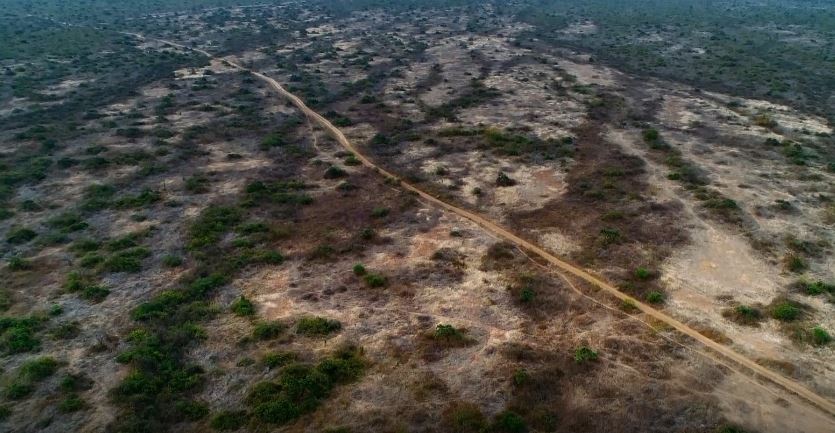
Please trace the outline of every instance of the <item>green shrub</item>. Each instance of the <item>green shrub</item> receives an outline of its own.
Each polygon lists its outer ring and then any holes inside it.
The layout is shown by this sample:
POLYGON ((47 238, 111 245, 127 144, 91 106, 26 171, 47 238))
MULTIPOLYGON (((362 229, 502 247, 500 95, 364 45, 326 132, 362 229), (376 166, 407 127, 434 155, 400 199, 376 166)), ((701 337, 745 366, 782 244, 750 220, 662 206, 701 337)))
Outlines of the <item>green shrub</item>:
POLYGON ((324 174, 324 178, 329 179, 335 179, 345 177, 348 173, 343 169, 337 166, 332 165, 326 170, 324 174))
POLYGON ((487 422, 481 410, 476 405, 469 403, 458 402, 450 405, 443 413, 443 423, 451 432, 460 433, 477 433, 486 432, 488 427, 487 422))
POLYGON ((61 380, 59 384, 59 389, 63 392, 67 392, 67 393, 87 390, 93 387, 93 381, 82 374, 67 373, 61 380))
POLYGON ((31 262, 27 260, 17 256, 12 256, 8 261, 8 268, 13 271, 19 271, 28 270, 32 268, 31 262))
POLYGON ((640 267, 635 270, 635 277, 641 280, 646 280, 652 277, 653 276, 652 272, 645 268, 641 267, 640 267))
POLYGON ((784 258, 784 263, 787 270, 791 272, 798 273, 803 271, 807 269, 808 265, 806 261, 801 257, 792 253, 788 253, 784 258))
POLYGON ((512 380, 515 386, 522 386, 526 384, 530 381, 530 374, 524 369, 517 369, 512 376, 512 380))
POLYGON ((260 146, 262 150, 267 150, 271 148, 283 146, 287 143, 276 133, 270 133, 262 139, 260 146))
POLYGON ((208 183, 209 185, 209 180, 207 177, 200 175, 195 175, 185 180, 184 186, 186 191, 193 194, 203 194, 209 191, 208 183))
POLYGON ((12 412, 11 406, 9 405, 0 405, 0 422, 1 422, 7 419, 11 416, 12 412))
POLYGON ((162 257, 162 264, 167 267, 172 268, 181 266, 183 264, 183 260, 180 256, 172 254, 167 254, 162 257))
POLYGON ((600 242, 605 246, 613 244, 620 242, 621 238, 621 234, 619 230, 615 228, 603 228, 600 232, 600 242))
POLYGON ((232 303, 230 307, 231 310, 235 315, 243 317, 248 316, 253 316, 255 313, 255 307, 253 303, 248 299, 242 295, 232 303))
POLYGON ((253 331, 253 337, 259 340, 264 340, 277 338, 285 330, 285 326, 281 323, 277 321, 273 321, 269 322, 259 322, 255 324, 253 331))
POLYGON ((222 235, 231 229, 241 221, 241 211, 235 207, 215 206, 210 206, 204 210, 201 214, 191 225, 189 229, 189 236, 188 249, 195 250, 210 246, 219 242, 222 235))
POLYGON ((105 257, 99 254, 95 253, 88 253, 81 257, 79 262, 79 266, 88 269, 94 268, 96 267, 105 261, 105 257))
POLYGON ((653 128, 648 128, 643 131, 642 135, 645 142, 649 144, 656 142, 660 139, 660 134, 658 130, 653 128))
POLYGON ((57 339, 66 340, 74 338, 78 336, 80 332, 80 327, 78 322, 74 321, 60 324, 51 330, 52 337, 57 339))
POLYGON ((284 424, 316 409, 336 385, 355 380, 361 374, 364 367, 360 351, 352 347, 339 350, 333 355, 321 361, 315 366, 296 364, 289 365, 284 368, 275 382, 260 382, 251 389, 246 400, 253 409, 254 416, 264 423, 284 424))
POLYGON ((6 290, 0 289, 0 312, 6 311, 10 308, 12 304, 12 300, 11 296, 6 290))
POLYGON ((40 357, 26 362, 20 367, 19 376, 20 377, 32 382, 38 382, 51 376, 58 369, 59 363, 54 358, 48 357, 40 357))
POLYGON ((18 318, 0 317, 0 348, 3 352, 11 354, 34 351, 40 347, 40 341, 36 338, 35 333, 41 326, 42 319, 36 317, 18 318))
POLYGON ((819 326, 817 326, 812 329, 811 333, 812 339, 813 344, 820 346, 826 345, 832 341, 832 337, 826 330, 819 326))
POLYGON ((223 431, 232 431, 240 429, 247 421, 248 416, 245 411, 222 411, 214 416, 211 420, 210 425, 214 430, 223 431))
POLYGON ((438 324, 434 332, 430 336, 435 342, 444 346, 455 347, 467 346, 473 342, 471 338, 467 336, 465 331, 460 330, 449 324, 438 324))
POLYGON ((826 283, 822 281, 819 281, 811 283, 800 283, 805 290, 806 294, 814 296, 815 295, 825 294, 826 293, 835 294, 835 283, 826 283))
POLYGON ((299 334, 310 336, 324 336, 340 330, 342 326, 340 322, 322 317, 303 317, 297 322, 296 331, 299 334))
POLYGON ((123 251, 121 251, 109 257, 104 261, 103 266, 104 270, 111 272, 126 272, 135 273, 141 271, 142 267, 141 265, 142 259, 151 255, 151 252, 147 248, 141 247, 136 247, 123 251))
POLYGON ((598 359, 598 353, 592 349, 586 346, 581 346, 574 351, 574 359, 576 363, 580 364, 585 363, 590 361, 594 361, 598 359))
POLYGON ((355 264, 352 269, 354 274, 357 276, 362 276, 366 274, 367 272, 365 267, 361 264, 355 264))
POLYGON ((527 425, 521 416, 511 411, 504 411, 498 414, 497 414, 490 428, 490 432, 503 433, 524 433, 528 431, 527 425))
POLYGON ((381 218, 385 217, 389 215, 390 211, 388 208, 380 207, 376 207, 372 209, 371 216, 371 217, 376 218, 381 218))
POLYGON ((88 225, 78 214, 70 212, 65 212, 57 216, 47 220, 46 224, 50 227, 58 230, 63 233, 69 233, 82 230, 88 227, 88 225))
POLYGON ((122 197, 114 201, 114 206, 121 209, 131 209, 145 207, 160 201, 162 197, 158 191, 148 189, 144 189, 139 194, 135 195, 122 197))
POLYGON ((530 303, 534 301, 536 297, 536 293, 533 288, 526 286, 520 291, 519 296, 519 301, 523 303, 530 303))
POLYGON ((80 206, 83 211, 96 211, 105 209, 111 206, 111 200, 117 191, 112 185, 93 184, 85 188, 83 200, 80 206))
POLYGON ((31 394, 34 390, 34 386, 30 383, 21 381, 15 381, 10 383, 5 390, 5 395, 7 399, 14 400, 20 400, 26 397, 31 394))
POLYGON ((101 286, 97 285, 89 285, 91 286, 84 287, 80 294, 80 297, 86 300, 96 303, 103 301, 109 294, 110 290, 101 286))
POLYGON ((63 413, 69 413, 78 411, 85 408, 88 404, 81 398, 75 394, 71 394, 61 401, 58 407, 59 411, 63 413))
POLYGON ((292 352, 272 352, 264 355, 262 362, 264 365, 271 369, 282 367, 289 364, 297 359, 297 355, 292 352))
POLYGON ((18 245, 26 243, 32 240, 37 237, 37 233, 29 228, 21 227, 15 227, 8 231, 6 240, 8 244, 18 245))
POLYGON ((388 281, 386 277, 380 274, 374 273, 367 273, 364 277, 364 281, 369 287, 376 288, 382 287, 386 286, 388 281))
POLYGON ((649 302, 654 304, 658 304, 664 302, 665 298, 665 294, 663 292, 655 290, 656 291, 651 291, 647 293, 645 299, 649 302))
POLYGON ((209 413, 209 408, 207 404, 203 402, 191 400, 182 400, 175 403, 175 409, 180 415, 180 416, 189 421, 198 421, 205 418, 209 413))
POLYGON ((785 321, 793 321, 800 317, 802 312, 800 308, 787 301, 783 301, 775 305, 772 310, 772 317, 778 320, 785 321))
POLYGON ((505 172, 499 172, 496 179, 496 186, 501 187, 507 187, 516 185, 516 181, 508 176, 505 172))

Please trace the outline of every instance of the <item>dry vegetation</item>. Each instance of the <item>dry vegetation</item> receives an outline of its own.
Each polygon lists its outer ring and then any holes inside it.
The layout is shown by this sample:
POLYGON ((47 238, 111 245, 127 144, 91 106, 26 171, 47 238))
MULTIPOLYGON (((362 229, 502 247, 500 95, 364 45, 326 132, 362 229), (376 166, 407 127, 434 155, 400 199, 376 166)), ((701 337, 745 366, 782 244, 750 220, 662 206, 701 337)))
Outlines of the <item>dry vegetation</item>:
MULTIPOLYGON (((366 167, 248 73, 157 42, 119 35, 114 46, 143 52, 165 74, 145 74, 134 89, 64 120, 48 106, 96 96, 84 83, 94 72, 69 71, 76 81, 47 82, 50 102, 28 95, 2 99, 2 143, 0 310, 0 430, 21 431, 553 432, 618 431, 832 432, 834 420, 801 400, 711 359, 699 346, 575 280, 557 274, 470 223, 426 204, 366 167)), ((531 27, 487 6, 449 9, 339 11, 296 3, 140 16, 128 29, 203 49, 274 77, 332 121, 380 165, 439 197, 487 216, 763 364, 835 400, 831 336, 835 318, 835 220, 832 130, 826 120, 774 103, 703 91, 669 81, 626 75, 577 52, 528 37, 531 27)), ((570 27, 572 35, 596 31, 588 22, 570 27)), ((35 59, 24 68, 49 70, 49 62, 35 59)))

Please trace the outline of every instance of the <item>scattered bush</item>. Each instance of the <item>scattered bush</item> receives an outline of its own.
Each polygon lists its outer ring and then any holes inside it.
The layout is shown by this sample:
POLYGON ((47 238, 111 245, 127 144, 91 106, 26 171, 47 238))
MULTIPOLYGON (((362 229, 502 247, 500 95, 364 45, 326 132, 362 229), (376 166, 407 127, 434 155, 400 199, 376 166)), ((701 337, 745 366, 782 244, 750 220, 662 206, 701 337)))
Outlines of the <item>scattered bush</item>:
POLYGON ((651 291, 646 294, 645 300, 646 298, 647 302, 649 302, 655 304, 659 304, 665 301, 665 295, 663 292, 657 291, 651 291))
POLYGON ((376 218, 382 218, 387 216, 390 212, 391 211, 387 208, 381 207, 376 207, 372 210, 371 215, 371 217, 376 218))
POLYGON ((368 273, 364 275, 364 280, 366 284, 370 287, 375 288, 383 287, 387 285, 388 281, 386 277, 380 274, 376 273, 368 273))
POLYGON ((262 361, 264 365, 271 369, 282 367, 289 364, 297 359, 297 355, 292 352, 272 352, 264 355, 262 361))
POLYGON ((476 405, 469 403, 457 402, 450 405, 442 414, 442 422, 449 431, 457 433, 479 433, 487 431, 487 422, 482 412, 476 405))
POLYGON ((180 266, 183 264, 183 260, 181 256, 171 254, 167 254, 162 257, 162 264, 167 267, 171 268, 180 266))
POLYGON ((490 428, 490 432, 503 433, 524 433, 528 431, 527 425, 522 417, 514 412, 510 411, 504 411, 498 414, 497 414, 490 428))
POLYGON ((315 366, 296 364, 289 365, 283 368, 275 382, 260 382, 251 389, 245 401, 253 408, 252 413, 259 421, 271 424, 284 424, 316 409, 337 385, 355 380, 362 372, 364 365, 359 348, 348 347, 321 361, 315 366))
POLYGON ((205 418, 209 413, 209 408, 207 404, 199 401, 187 400, 183 400, 176 402, 175 407, 176 410, 181 417, 189 421, 198 421, 205 418))
POLYGON ((230 309, 235 315, 243 317, 249 316, 253 316, 255 313, 255 307, 253 303, 248 299, 242 295, 238 298, 231 304, 230 309))
POLYGON ((456 347, 470 345, 473 341, 471 338, 467 336, 465 331, 460 330, 449 324, 438 324, 435 330, 431 335, 431 338, 437 343, 450 347, 456 347))
POLYGON ((530 381, 530 374, 524 369, 517 369, 512 376, 512 380, 515 386, 522 386, 526 384, 530 381))
POLYGON ((784 264, 786 269, 791 272, 796 273, 802 272, 808 268, 808 265, 805 259, 793 253, 788 253, 784 258, 784 264))
POLYGON ((107 258, 103 263, 104 270, 110 272, 126 272, 135 273, 141 271, 141 260, 151 255, 151 253, 147 248, 141 247, 136 247, 123 251, 121 251, 107 258))
POLYGON ((31 382, 39 382, 51 376, 58 369, 59 363, 54 358, 48 357, 40 357, 26 362, 21 366, 18 374, 19 378, 27 380, 31 382))
POLYGON ((826 330, 819 326, 817 326, 812 329, 811 333, 812 339, 813 344, 820 346, 826 345, 832 341, 832 337, 826 330))
POLYGON ((32 263, 29 261, 18 256, 12 256, 8 261, 8 268, 13 271, 19 271, 28 270, 32 268, 32 263))
POLYGON ((347 172, 343 169, 337 166, 332 165, 324 172, 324 179, 334 179, 341 178, 347 176, 347 172))
POLYGON ((788 301, 781 301, 772 307, 772 317, 778 320, 785 321, 793 321, 799 318, 802 313, 802 310, 792 303, 788 301))
POLYGON ((640 267, 635 270, 635 277, 641 280, 646 280, 650 279, 653 275, 653 273, 647 269, 642 267, 640 267))
POLYGON ((75 394, 71 394, 61 401, 58 407, 59 411, 63 413, 69 413, 78 411, 86 407, 87 403, 81 398, 75 394))
POLYGON ((496 186, 501 187, 507 187, 516 185, 516 181, 511 178, 504 172, 499 172, 496 179, 496 186))
POLYGON ((264 340, 273 339, 279 337, 285 329, 285 326, 281 323, 277 321, 272 321, 270 322, 259 322, 255 324, 253 331, 253 337, 259 340, 264 340))
POLYGON ((8 231, 6 241, 10 244, 17 245, 24 244, 32 240, 37 237, 37 233, 29 228, 21 227, 15 227, 8 231))
POLYGON ((367 272, 365 267, 361 264, 355 264, 352 269, 354 274, 357 276, 362 276, 366 274, 367 272))
POLYGON ((222 411, 214 416, 211 420, 210 425, 214 430, 223 431, 232 431, 240 429, 247 421, 247 415, 245 411, 222 411))
POLYGON ((594 361, 598 359, 598 353, 590 348, 586 346, 581 346, 574 351, 574 359, 576 363, 580 364, 585 363, 590 361, 594 361))
POLYGON ((303 317, 297 322, 296 333, 299 334, 309 336, 324 336, 340 330, 342 326, 340 322, 335 320, 331 320, 323 317, 303 317))

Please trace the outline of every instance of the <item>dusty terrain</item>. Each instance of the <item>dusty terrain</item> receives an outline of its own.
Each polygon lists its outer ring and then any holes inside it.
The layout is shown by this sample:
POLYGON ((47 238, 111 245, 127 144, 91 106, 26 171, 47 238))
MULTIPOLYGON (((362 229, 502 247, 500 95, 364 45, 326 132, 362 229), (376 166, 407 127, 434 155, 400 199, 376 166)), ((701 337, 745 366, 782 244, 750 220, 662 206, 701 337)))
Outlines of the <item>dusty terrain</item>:
MULTIPOLYGON (((49 153, 56 167, 36 182, 21 183, 9 200, 15 212, 0 222, 4 234, 2 278, 3 428, 9 431, 448 431, 705 431, 822 432, 835 430, 833 415, 641 311, 647 305, 829 402, 835 401, 833 345, 815 340, 812 329, 835 330, 833 293, 810 284, 835 282, 834 173, 824 164, 833 153, 832 128, 826 120, 785 106, 622 73, 575 51, 544 45, 522 48, 515 42, 529 27, 484 7, 466 11, 487 30, 475 31, 458 10, 423 10, 400 15, 374 10, 336 16, 294 4, 144 16, 124 30, 149 36, 125 39, 148 52, 188 55, 191 46, 214 56, 136 89, 131 96, 97 108, 49 153), (267 410, 259 386, 284 380, 287 371, 324 362, 352 347, 361 363, 288 419, 267 410), (397 179, 510 230, 548 253, 603 279, 637 302, 621 300, 511 244, 494 232, 405 188, 397 179), (393 176, 366 167, 315 120, 311 121, 265 82, 233 64, 270 76, 339 128, 358 151, 393 176), (42 356, 55 360, 49 375, 35 379, 26 364, 42 356), (315 316, 332 322, 326 330, 305 331, 304 322, 315 316), (38 341, 18 351, 12 331, 38 341), (85 278, 81 288, 71 285, 73 272, 85 278), (12 391, 19 384, 30 388, 18 398, 12 391)), ((43 133, 22 127, 3 130, 4 153, 14 156, 43 145, 43 133)), ((43 91, 58 99, 86 81, 65 80, 43 91)), ((579 22, 563 30, 574 38, 598 31, 593 22, 579 22)))

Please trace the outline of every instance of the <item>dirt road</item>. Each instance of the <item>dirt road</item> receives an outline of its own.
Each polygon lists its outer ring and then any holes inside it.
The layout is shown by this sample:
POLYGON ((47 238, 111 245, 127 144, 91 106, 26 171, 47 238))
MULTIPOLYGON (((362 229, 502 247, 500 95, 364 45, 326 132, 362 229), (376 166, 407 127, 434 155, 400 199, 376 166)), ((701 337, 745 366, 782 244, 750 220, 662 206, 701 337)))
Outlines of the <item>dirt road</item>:
MULTIPOLYGON (((363 164, 387 177, 398 180, 400 187, 416 194, 426 201, 469 220, 477 224, 486 230, 541 258, 562 271, 575 276, 595 286, 620 300, 629 301, 641 312, 671 327, 711 349, 716 353, 751 371, 754 375, 768 380, 799 396, 823 410, 831 416, 835 416, 835 403, 817 394, 803 385, 764 367, 727 346, 710 339, 684 323, 622 292, 612 285, 593 275, 587 271, 558 258, 535 244, 520 237, 494 222, 480 215, 446 202, 400 179, 394 174, 376 165, 353 145, 343 133, 323 116, 308 107, 300 98, 284 89, 276 80, 259 72, 253 71, 229 60, 219 59, 238 69, 249 72, 267 83, 282 96, 289 100, 310 119, 322 127, 344 148, 354 153, 363 164)), ((193 51, 217 59, 206 51, 195 49, 169 41, 154 39, 160 42, 179 48, 193 51)), ((145 39, 142 35, 130 34, 139 38, 145 39)))

